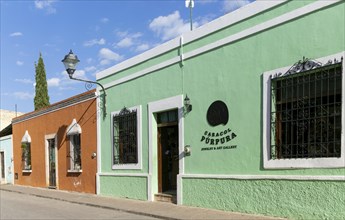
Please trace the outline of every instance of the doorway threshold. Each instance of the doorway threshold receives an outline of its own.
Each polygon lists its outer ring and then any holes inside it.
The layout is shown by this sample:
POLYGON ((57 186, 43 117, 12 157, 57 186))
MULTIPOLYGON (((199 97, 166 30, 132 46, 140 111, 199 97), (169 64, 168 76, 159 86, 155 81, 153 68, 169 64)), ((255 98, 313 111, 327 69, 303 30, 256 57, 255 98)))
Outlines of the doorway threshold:
POLYGON ((167 191, 160 193, 158 193, 154 195, 154 200, 160 202, 165 202, 177 204, 176 190, 169 190, 171 191, 167 191))

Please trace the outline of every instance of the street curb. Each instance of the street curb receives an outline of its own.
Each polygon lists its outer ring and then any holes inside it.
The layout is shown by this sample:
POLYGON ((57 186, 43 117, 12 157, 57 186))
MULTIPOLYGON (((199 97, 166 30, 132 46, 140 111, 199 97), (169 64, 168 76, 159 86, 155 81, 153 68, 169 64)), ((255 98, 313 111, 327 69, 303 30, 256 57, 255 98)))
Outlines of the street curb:
POLYGON ((68 202, 74 204, 84 205, 92 207, 101 208, 111 210, 128 213, 133 214, 150 217, 168 220, 182 220, 178 218, 174 218, 160 215, 147 213, 143 212, 130 210, 122 209, 117 208, 108 206, 92 204, 92 203, 81 202, 66 200, 68 199, 64 199, 53 197, 35 194, 33 193, 27 193, 19 191, 6 189, 0 188, 0 191, 14 192, 15 193, 29 195, 41 198, 51 199, 54 200, 68 202))

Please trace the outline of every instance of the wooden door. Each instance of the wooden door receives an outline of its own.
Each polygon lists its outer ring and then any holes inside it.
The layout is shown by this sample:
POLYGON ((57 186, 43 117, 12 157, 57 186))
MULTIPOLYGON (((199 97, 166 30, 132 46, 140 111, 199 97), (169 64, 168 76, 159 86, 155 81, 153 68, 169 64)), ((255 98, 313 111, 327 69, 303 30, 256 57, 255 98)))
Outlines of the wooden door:
POLYGON ((178 125, 171 125, 169 126, 158 127, 158 189, 160 193, 173 190, 176 190, 177 178, 179 167, 179 162, 178 139, 178 125))

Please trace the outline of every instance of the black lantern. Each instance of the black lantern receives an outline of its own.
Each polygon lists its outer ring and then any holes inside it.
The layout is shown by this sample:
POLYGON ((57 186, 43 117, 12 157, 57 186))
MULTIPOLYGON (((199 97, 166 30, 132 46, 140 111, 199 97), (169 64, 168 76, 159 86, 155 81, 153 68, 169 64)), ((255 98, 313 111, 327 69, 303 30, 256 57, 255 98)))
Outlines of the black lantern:
POLYGON ((184 100, 184 105, 187 112, 193 111, 192 110, 192 105, 190 104, 190 100, 187 94, 186 95, 186 96, 184 100))
POLYGON ((73 75, 76 69, 77 64, 80 62, 80 61, 76 55, 74 54, 73 53, 71 49, 69 53, 69 54, 66 55, 62 61, 68 74, 71 79, 73 78, 73 75))

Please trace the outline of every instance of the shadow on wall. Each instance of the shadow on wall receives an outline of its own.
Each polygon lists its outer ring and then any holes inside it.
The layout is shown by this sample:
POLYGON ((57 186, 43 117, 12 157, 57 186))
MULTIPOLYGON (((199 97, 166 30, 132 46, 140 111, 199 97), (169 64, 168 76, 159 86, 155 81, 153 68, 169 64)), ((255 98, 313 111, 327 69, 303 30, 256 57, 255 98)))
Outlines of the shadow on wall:
POLYGON ((66 141, 66 130, 68 126, 67 125, 64 125, 60 126, 57 132, 57 142, 58 150, 63 146, 66 141))

